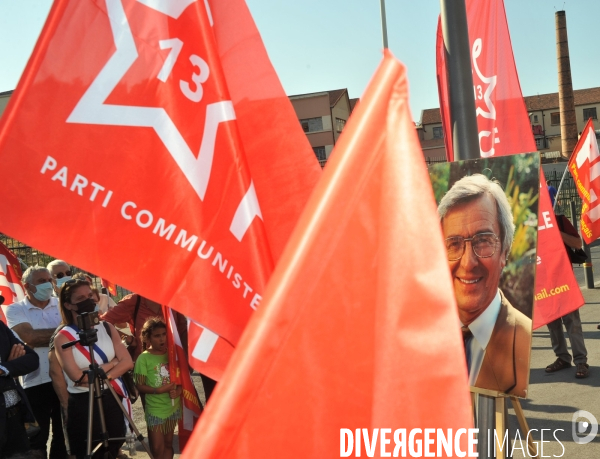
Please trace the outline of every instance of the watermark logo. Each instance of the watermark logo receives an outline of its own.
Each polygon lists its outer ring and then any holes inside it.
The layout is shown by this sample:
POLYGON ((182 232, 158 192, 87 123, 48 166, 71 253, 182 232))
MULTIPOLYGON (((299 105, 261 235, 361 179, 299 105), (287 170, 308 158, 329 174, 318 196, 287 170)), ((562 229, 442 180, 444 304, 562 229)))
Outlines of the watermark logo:
POLYGON ((578 444, 585 444, 591 442, 596 436, 598 432, 598 423, 596 418, 590 412, 583 410, 579 410, 573 414, 572 421, 572 437, 574 442, 578 444))

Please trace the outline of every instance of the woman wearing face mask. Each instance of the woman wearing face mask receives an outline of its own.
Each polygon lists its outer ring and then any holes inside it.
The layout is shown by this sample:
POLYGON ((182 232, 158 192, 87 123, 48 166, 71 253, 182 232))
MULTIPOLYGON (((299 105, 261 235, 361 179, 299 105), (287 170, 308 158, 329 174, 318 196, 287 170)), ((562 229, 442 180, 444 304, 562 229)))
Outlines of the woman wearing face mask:
MULTIPOLYGON (((84 458, 86 451, 89 387, 87 375, 82 372, 87 370, 90 363, 88 349, 80 344, 62 349, 63 344, 78 339, 77 317, 82 313, 93 312, 96 306, 90 284, 86 280, 73 279, 64 283, 59 295, 60 309, 64 326, 55 339, 55 347, 58 359, 66 378, 69 393, 67 430, 70 441, 71 451, 77 458, 84 458)), ((105 373, 113 387, 117 386, 116 380, 133 366, 131 358, 114 327, 108 323, 100 322, 95 328, 98 340, 94 345, 94 353, 96 361, 105 373)), ((125 421, 122 411, 107 387, 101 397, 107 429, 110 438, 125 437, 125 421)), ((92 438, 97 440, 100 436, 101 428, 98 410, 95 408, 92 433, 92 438)), ((117 457, 119 449, 124 441, 109 441, 109 451, 113 457, 117 457)), ((93 457, 101 457, 105 453, 102 446, 93 457)))

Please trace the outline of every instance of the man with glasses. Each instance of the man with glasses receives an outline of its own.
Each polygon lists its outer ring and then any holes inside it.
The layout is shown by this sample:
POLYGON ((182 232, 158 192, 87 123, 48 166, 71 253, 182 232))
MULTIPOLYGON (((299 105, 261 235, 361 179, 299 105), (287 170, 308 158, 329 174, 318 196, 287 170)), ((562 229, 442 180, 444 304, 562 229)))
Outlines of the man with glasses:
POLYGON ((55 291, 57 296, 60 289, 65 282, 71 279, 73 273, 71 268, 68 263, 60 259, 56 259, 48 264, 47 268, 55 282, 55 291))
POLYGON ((469 385, 525 397, 529 374, 529 363, 532 323, 530 319, 511 305, 499 288, 500 278, 508 256, 514 235, 514 224, 510 206, 503 190, 498 184, 479 174, 475 174, 457 181, 439 203, 438 210, 441 221, 462 329, 469 374, 469 385))
POLYGON ((45 458, 51 422, 52 422, 52 441, 50 451, 50 458, 64 459, 67 454, 63 432, 59 399, 54 390, 49 373, 49 361, 48 356, 50 339, 54 332, 61 322, 61 318, 58 306, 58 298, 52 296, 54 281, 48 269, 40 266, 35 266, 27 269, 22 276, 26 297, 22 300, 11 305, 6 309, 6 317, 8 326, 18 335, 21 340, 36 352, 39 358, 39 368, 32 372, 22 377, 22 384, 31 405, 33 413, 40 428, 40 432, 31 439, 31 449, 39 451, 45 458))

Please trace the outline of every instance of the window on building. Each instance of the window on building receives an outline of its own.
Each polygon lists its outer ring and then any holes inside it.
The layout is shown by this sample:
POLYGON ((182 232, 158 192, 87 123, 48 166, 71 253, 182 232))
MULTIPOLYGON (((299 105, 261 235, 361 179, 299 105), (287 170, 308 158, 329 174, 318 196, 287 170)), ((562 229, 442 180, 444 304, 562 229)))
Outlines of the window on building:
POLYGON ((326 158, 326 154, 325 147, 323 146, 319 147, 313 147, 313 150, 316 156, 319 161, 324 161, 328 158, 326 158))
POLYGON ((336 128, 337 132, 342 132, 343 129, 346 123, 346 120, 342 119, 336 118, 336 128))
POLYGON ((585 123, 589 118, 596 119, 597 119, 597 114, 596 107, 594 107, 592 108, 583 109, 583 117, 585 123))
POLYGON ((311 132, 322 131, 323 129, 323 121, 321 117, 316 117, 318 118, 301 119, 300 122, 302 126, 304 132, 311 132))
POLYGON ((443 138, 443 128, 441 127, 434 127, 433 130, 433 137, 434 139, 438 139, 443 138))
POLYGON ((538 115, 533 115, 533 122, 537 123, 538 121, 538 115))
POLYGON ((553 112, 555 113, 551 113, 551 125, 560 125, 560 112, 553 112))

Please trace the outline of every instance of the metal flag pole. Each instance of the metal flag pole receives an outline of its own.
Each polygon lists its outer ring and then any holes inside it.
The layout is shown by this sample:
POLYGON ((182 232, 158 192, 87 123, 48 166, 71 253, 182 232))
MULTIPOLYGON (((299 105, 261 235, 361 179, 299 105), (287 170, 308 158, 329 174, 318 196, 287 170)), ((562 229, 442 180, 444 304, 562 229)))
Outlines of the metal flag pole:
POLYGON ((454 155, 455 160, 475 159, 480 157, 479 143, 476 116, 469 41, 465 0, 440 0, 441 10, 441 21, 446 57, 449 93, 449 108, 454 155))
POLYGON ((380 0, 381 19, 382 29, 382 35, 383 47, 384 49, 388 49, 387 25, 386 21, 385 0, 380 0))
MULTIPOLYGON (((455 160, 475 159, 480 157, 480 152, 473 86, 472 71, 467 18, 465 0, 440 0, 441 12, 441 24, 446 56, 449 100, 449 109, 454 155, 455 160)), ((478 441, 478 449, 479 457, 486 457, 491 445, 487 433, 495 431, 496 407, 495 398, 489 395, 475 394, 474 399, 476 418, 476 426, 479 430, 478 441)))

